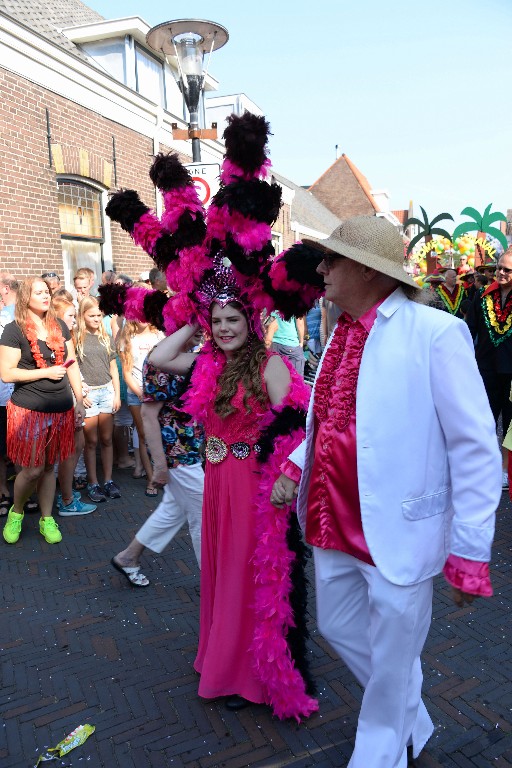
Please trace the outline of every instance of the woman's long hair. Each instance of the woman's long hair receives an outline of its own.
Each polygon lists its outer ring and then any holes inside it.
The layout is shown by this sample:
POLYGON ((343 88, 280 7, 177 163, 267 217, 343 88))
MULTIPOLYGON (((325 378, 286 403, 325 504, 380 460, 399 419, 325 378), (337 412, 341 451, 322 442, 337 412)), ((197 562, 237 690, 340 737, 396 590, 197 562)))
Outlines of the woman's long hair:
POLYGON ((215 411, 222 419, 237 411, 231 402, 236 393, 241 382, 244 390, 243 403, 247 413, 252 412, 248 400, 253 397, 262 404, 267 404, 268 398, 262 384, 262 367, 267 357, 267 353, 264 343, 254 332, 251 328, 246 314, 241 303, 234 301, 229 304, 243 314, 248 324, 248 335, 247 340, 243 347, 235 352, 232 359, 228 361, 218 381, 218 391, 214 405, 215 411))
MULTIPOLYGON (((47 286, 44 280, 36 275, 32 277, 28 277, 21 281, 18 288, 15 307, 15 321, 21 329, 25 336, 28 322, 28 307, 34 283, 41 282, 46 288, 47 286)), ((49 307, 45 314, 43 321, 48 332, 57 329, 60 331, 60 326, 57 320, 54 308, 53 309, 51 301, 49 307)))
MULTIPOLYGON (((73 337, 77 356, 82 360, 84 356, 84 343, 87 330, 84 316, 87 311, 93 308, 99 309, 99 305, 97 299, 91 296, 87 296, 80 302, 78 311, 76 328, 73 329, 73 337)), ((111 348, 110 343, 110 339, 102 322, 99 326, 97 334, 101 343, 109 353, 111 348)))

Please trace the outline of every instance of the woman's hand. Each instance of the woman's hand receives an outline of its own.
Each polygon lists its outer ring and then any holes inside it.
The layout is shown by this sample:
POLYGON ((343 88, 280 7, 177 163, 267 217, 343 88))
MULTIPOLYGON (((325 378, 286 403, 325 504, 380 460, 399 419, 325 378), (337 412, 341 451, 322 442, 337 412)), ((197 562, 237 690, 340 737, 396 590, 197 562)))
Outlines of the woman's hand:
POLYGON ((290 505, 295 499, 298 493, 298 484, 282 473, 279 478, 275 481, 270 498, 270 502, 275 506, 281 508, 286 505, 290 505))
POLYGON ((83 403, 76 403, 75 408, 75 428, 82 427, 84 423, 85 417, 85 409, 83 403))
POLYGON ((54 381, 58 381, 62 380, 64 376, 67 372, 67 369, 62 365, 57 365, 42 369, 41 370, 45 372, 42 378, 47 378, 54 381))
POLYGON ((112 411, 112 413, 114 413, 118 412, 121 406, 121 401, 119 397, 114 397, 112 411))
POLYGON ((83 404, 85 409, 91 408, 92 404, 92 402, 86 395, 83 400, 83 404))

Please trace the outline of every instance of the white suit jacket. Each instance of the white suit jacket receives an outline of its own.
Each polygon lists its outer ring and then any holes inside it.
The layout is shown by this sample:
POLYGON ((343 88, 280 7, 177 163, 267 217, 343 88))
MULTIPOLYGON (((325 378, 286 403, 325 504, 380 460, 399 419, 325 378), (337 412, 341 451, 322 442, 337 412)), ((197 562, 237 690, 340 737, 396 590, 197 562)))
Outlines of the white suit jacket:
MULTIPOLYGON (((363 351, 356 396, 356 430, 358 481, 363 531, 374 563, 386 579, 398 585, 413 584, 439 573, 450 553, 475 561, 488 561, 494 532, 495 512, 501 496, 501 459, 494 423, 482 381, 475 362, 472 339, 465 323, 444 312, 413 302, 398 287, 381 305, 363 351)), ((307 418, 306 439, 289 457, 303 470, 298 499, 298 517, 304 527, 313 453, 313 392, 307 418)))

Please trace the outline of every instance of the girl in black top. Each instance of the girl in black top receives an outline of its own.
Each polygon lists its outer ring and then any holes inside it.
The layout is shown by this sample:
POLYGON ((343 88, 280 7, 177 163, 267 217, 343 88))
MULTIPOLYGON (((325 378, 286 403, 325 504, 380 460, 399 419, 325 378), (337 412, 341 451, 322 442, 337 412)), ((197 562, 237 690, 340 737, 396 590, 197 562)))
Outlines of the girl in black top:
POLYGON ((39 277, 26 278, 20 285, 15 310, 15 321, 6 325, 0 341, 0 378, 15 385, 11 400, 8 404, 8 426, 7 443, 8 455, 14 463, 22 467, 14 484, 14 501, 2 534, 7 543, 16 543, 21 531, 24 504, 35 489, 37 493, 41 512, 40 531, 48 543, 58 543, 62 536, 51 514, 55 492, 54 463, 63 461, 74 452, 74 424, 82 424, 85 415, 80 376, 69 331, 63 321, 57 319, 50 303, 50 294, 46 283, 39 277), (77 400, 74 408, 71 388, 77 400))

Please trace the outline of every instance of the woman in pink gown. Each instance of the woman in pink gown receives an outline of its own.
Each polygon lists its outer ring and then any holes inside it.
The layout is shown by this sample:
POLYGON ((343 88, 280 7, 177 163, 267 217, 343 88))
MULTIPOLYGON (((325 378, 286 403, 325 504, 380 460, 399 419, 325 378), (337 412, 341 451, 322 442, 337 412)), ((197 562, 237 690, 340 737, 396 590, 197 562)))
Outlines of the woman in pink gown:
MULTIPOLYGON (((249 702, 270 704, 278 717, 306 717, 319 707, 309 693, 311 689, 305 658, 304 596, 293 598, 294 587, 303 586, 304 548, 297 533, 295 515, 269 505, 271 486, 291 446, 299 443, 303 434, 300 422, 309 391, 302 379, 292 372, 280 356, 268 353, 261 339, 250 329, 243 304, 228 297, 215 299, 210 307, 212 342, 197 356, 188 393, 184 399, 184 409, 204 424, 207 441, 202 537, 200 632, 198 652, 194 667, 200 673, 199 696, 210 699, 226 695, 228 708, 239 709, 249 702), (295 537, 295 552, 288 542, 295 537)), ((185 326, 159 344, 152 353, 154 364, 175 374, 190 369, 191 356, 178 351, 196 326, 185 326)))

